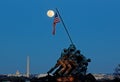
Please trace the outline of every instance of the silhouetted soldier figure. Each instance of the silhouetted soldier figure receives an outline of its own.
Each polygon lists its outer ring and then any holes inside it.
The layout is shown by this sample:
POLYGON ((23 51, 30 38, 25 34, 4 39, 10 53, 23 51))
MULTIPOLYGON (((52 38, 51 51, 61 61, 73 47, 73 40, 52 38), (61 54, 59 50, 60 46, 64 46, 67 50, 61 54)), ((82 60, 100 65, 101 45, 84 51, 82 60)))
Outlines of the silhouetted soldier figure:
POLYGON ((73 70, 73 74, 80 73, 83 75, 87 74, 86 73, 87 68, 88 64, 89 61, 90 63, 90 59, 86 59, 86 57, 80 53, 80 50, 77 50, 75 53, 76 60, 78 65, 74 71, 73 70))
POLYGON ((51 70, 47 72, 50 73, 56 69, 58 66, 58 68, 54 73, 54 75, 62 75, 66 68, 65 60, 67 59, 68 54, 68 50, 66 48, 61 52, 61 56, 57 61, 56 65, 52 68, 51 69, 51 70))
POLYGON ((87 67, 88 63, 90 60, 85 58, 80 52, 80 50, 76 50, 76 48, 74 44, 71 44, 68 48, 67 50, 66 48, 62 50, 64 51, 61 52, 61 56, 57 61, 56 65, 49 71, 47 72, 50 73, 56 69, 57 68, 58 68, 54 73, 53 75, 64 76, 68 76, 72 74, 80 73, 84 75, 86 74, 87 67))
POLYGON ((73 58, 74 54, 75 54, 76 48, 74 44, 71 44, 68 49, 68 56, 67 61, 66 59, 64 63, 66 64, 67 69, 66 69, 64 74, 62 75, 66 76, 70 74, 70 72, 73 68, 74 66, 75 68, 76 63, 73 58))
POLYGON ((74 55, 76 49, 75 45, 71 44, 68 49, 64 49, 64 52, 61 53, 61 58, 60 56, 59 63, 60 63, 62 67, 63 68, 59 69, 58 75, 59 74, 62 76, 67 76, 70 71, 71 71, 72 67, 72 65, 71 65, 74 61, 70 59, 70 56, 74 55))

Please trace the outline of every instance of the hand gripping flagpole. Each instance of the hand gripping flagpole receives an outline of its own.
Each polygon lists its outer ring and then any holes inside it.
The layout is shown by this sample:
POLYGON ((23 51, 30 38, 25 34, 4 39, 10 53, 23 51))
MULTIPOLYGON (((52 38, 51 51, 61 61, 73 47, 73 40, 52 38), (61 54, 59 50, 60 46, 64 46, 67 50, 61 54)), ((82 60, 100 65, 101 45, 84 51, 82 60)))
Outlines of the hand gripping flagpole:
POLYGON ((64 28, 66 32, 71 43, 72 45, 73 43, 73 42, 67 29, 61 16, 57 8, 56 9, 56 10, 59 16, 64 28))

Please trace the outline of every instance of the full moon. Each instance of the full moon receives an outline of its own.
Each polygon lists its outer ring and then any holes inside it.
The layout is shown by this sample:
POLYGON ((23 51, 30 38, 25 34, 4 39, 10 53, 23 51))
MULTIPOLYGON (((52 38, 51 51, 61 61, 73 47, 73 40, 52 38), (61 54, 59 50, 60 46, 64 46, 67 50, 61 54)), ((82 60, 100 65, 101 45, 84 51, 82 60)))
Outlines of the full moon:
POLYGON ((48 10, 47 13, 48 18, 49 17, 53 17, 55 13, 54 12, 53 10, 48 10))

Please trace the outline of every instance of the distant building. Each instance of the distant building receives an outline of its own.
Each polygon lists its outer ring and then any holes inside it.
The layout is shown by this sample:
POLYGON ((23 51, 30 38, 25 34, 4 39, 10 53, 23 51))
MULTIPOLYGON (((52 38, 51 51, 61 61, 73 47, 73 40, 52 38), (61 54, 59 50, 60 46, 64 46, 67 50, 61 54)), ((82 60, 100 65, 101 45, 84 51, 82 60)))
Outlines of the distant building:
POLYGON ((114 78, 113 74, 104 74, 98 73, 100 74, 93 74, 93 76, 94 76, 96 80, 100 80, 105 79, 113 80, 114 78))
POLYGON ((30 73, 30 59, 28 55, 27 58, 27 66, 26 73, 26 77, 28 77, 29 79, 30 73))
POLYGON ((105 74, 93 74, 93 76, 94 76, 96 80, 103 79, 105 74))
POLYGON ((15 74, 8 74, 8 76, 14 76, 19 77, 24 76, 17 70, 15 74))

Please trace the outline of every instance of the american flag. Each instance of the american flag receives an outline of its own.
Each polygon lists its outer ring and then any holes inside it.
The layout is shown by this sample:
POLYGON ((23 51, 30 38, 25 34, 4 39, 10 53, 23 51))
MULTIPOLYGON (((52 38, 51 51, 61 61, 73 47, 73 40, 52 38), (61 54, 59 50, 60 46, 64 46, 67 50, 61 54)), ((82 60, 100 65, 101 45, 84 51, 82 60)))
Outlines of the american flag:
POLYGON ((55 35, 56 27, 56 23, 59 23, 60 21, 60 20, 57 13, 55 13, 53 24, 53 30, 52 34, 55 35))

